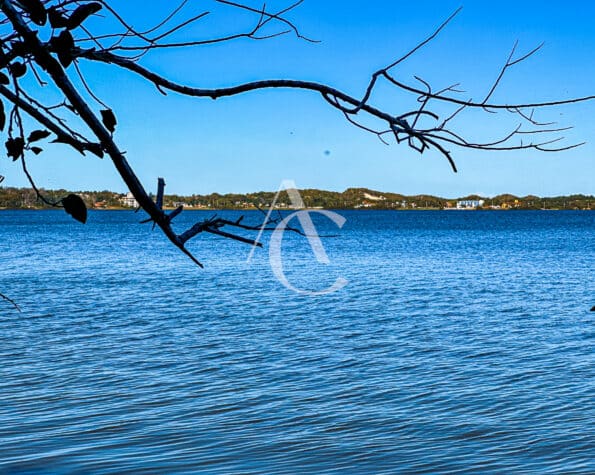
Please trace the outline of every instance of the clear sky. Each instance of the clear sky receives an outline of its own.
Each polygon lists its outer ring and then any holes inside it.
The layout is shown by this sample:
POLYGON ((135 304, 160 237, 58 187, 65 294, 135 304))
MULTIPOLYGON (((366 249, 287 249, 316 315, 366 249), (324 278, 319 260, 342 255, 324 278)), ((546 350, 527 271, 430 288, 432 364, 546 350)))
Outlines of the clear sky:
MULTIPOLYGON (((561 126, 573 125, 576 129, 566 134, 567 142, 586 141, 587 145, 567 152, 548 154, 531 151, 485 152, 451 148, 460 171, 455 175, 441 156, 432 152, 421 156, 401 145, 385 146, 375 137, 350 125, 317 94, 290 90, 266 90, 218 100, 183 98, 172 93, 164 98, 151 85, 114 67, 84 67, 91 87, 114 109, 119 121, 115 136, 146 187, 152 192, 158 176, 165 176, 169 193, 245 192, 276 189, 283 178, 294 179, 299 187, 338 190, 357 186, 407 194, 428 193, 451 197, 475 193, 493 195, 504 192, 545 195, 595 192, 595 102, 541 111, 537 118, 558 121, 561 126)), ((536 55, 510 72, 493 98, 494 102, 542 101, 595 94, 595 6, 592 2, 496 1, 430 1, 404 2, 372 0, 366 2, 308 0, 289 15, 304 34, 322 41, 313 45, 289 35, 265 41, 242 40, 209 47, 161 52, 140 61, 168 77, 198 87, 227 86, 258 79, 279 78, 304 79, 323 82, 357 96, 362 94, 372 72, 394 60, 420 41, 462 4, 463 10, 434 42, 398 67, 395 76, 413 85, 415 73, 440 88, 459 81, 467 92, 462 98, 480 98, 489 88, 517 38, 520 51, 527 51, 544 41, 546 46, 536 55)), ((83 158, 58 145, 47 145, 45 154, 28 160, 40 187, 126 191, 109 159, 83 158)), ((241 31, 247 18, 229 15, 209 1, 197 1, 191 4, 213 11, 213 15, 183 34, 206 37, 214 31, 241 31)), ((134 26, 147 27, 172 2, 113 1, 134 26)), ((455 127, 470 138, 496 137, 494 117, 471 114, 459 118, 455 127)), ((398 114, 411 106, 411 99, 382 86, 373 101, 398 114)), ((27 186, 19 167, 4 159, 0 169, 7 186, 27 186)), ((271 10, 289 3, 275 0, 266 3, 271 10)))

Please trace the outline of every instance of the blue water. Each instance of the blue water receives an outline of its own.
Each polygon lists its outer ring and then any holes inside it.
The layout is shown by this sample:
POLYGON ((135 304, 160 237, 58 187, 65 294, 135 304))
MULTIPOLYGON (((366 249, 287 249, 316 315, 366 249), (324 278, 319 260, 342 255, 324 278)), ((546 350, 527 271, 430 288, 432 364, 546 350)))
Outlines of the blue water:
MULTIPOLYGON (((318 264, 304 236, 286 234, 282 254, 287 277, 295 287, 320 291, 342 276, 350 282, 342 291, 322 296, 301 295, 284 288, 272 274, 266 245, 248 265, 249 246, 210 235, 200 237, 189 245, 207 268, 200 270, 147 225, 136 224, 140 216, 129 212, 92 212, 85 227, 59 211, 0 211, 0 290, 21 305, 22 314, 0 301, 0 473, 195 473, 216 474, 595 473, 595 314, 588 311, 595 303, 595 212, 395 212, 345 211, 346 223, 342 231, 320 216, 315 221, 320 231, 339 235, 322 240, 331 264, 318 264)), ((184 212, 178 225, 204 218, 210 213, 184 212)), ((247 213, 246 221, 257 221, 259 214, 247 213)))

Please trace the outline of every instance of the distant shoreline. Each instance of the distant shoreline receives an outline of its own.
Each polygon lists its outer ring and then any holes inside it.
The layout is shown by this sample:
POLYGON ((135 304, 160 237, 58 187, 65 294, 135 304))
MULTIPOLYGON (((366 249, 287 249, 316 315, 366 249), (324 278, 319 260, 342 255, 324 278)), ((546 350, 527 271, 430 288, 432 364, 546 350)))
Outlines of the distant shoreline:
MULTIPOLYGON (((368 212, 387 212, 385 211, 400 212, 433 211, 474 212, 474 211, 497 212, 532 211, 595 211, 595 209, 589 208, 575 209, 568 208, 564 209, 560 208, 507 208, 503 209, 485 208, 395 208, 393 209, 387 208, 310 208, 306 207, 302 209, 315 210, 328 210, 345 211, 368 212)), ((221 211, 258 211, 258 208, 185 208, 184 212, 221 211)), ((6 208, 0 207, 0 212, 5 211, 55 211, 60 208, 6 208)), ((100 212, 111 211, 134 212, 134 208, 92 208, 88 210, 100 212)), ((292 212, 300 210, 293 208, 274 208, 274 210, 292 212)), ((176 208, 165 207, 164 211, 172 211, 176 208)))
MULTIPOLYGON (((298 189, 301 201, 307 209, 326 209, 347 210, 351 209, 402 210, 441 210, 446 209, 469 210, 482 209, 499 210, 520 209, 547 210, 570 209, 595 209, 595 195, 576 194, 563 196, 541 197, 533 195, 517 196, 510 194, 502 194, 491 197, 472 195, 456 198, 446 198, 427 194, 411 195, 380 191, 363 188, 349 188, 341 192, 312 189, 298 189)), ((190 195, 164 194, 163 199, 163 209, 171 210, 181 207, 186 211, 195 210, 267 210, 272 206, 281 210, 293 210, 294 202, 286 191, 280 192, 261 191, 251 193, 225 194, 213 193, 205 195, 194 194, 190 195)), ((55 203, 72 193, 80 197, 88 209, 105 210, 130 210, 139 206, 132 193, 118 193, 107 190, 101 191, 71 191, 60 189, 58 190, 40 190, 46 200, 55 203)), ((41 209, 52 208, 42 204, 34 190, 29 188, 0 187, 0 209, 41 209)))

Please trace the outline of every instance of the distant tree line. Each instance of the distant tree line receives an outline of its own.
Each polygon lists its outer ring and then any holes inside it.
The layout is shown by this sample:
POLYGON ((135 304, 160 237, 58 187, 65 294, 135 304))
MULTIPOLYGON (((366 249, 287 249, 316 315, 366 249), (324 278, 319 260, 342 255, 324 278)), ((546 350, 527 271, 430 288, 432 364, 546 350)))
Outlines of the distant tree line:
MULTIPOLYGON (((540 197, 531 195, 522 197, 509 194, 502 194, 491 198, 472 195, 456 198, 446 198, 430 195, 419 195, 409 196, 395 193, 381 192, 364 188, 350 188, 342 192, 337 192, 312 189, 299 190, 306 206, 312 208, 341 209, 432 209, 455 208, 458 201, 468 200, 484 202, 478 208, 487 209, 592 209, 595 205, 595 197, 581 194, 552 197, 540 197)), ((183 204, 186 209, 245 209, 268 208, 274 203, 276 192, 262 192, 243 194, 224 194, 214 193, 206 195, 165 195, 163 199, 165 208, 175 208, 183 204)), ((34 190, 29 188, 0 187, 0 208, 11 209, 37 209, 50 208, 47 204, 39 200, 34 190)), ((125 194, 107 191, 77 191, 89 209, 122 209, 131 208, 124 203, 125 194)), ((276 200, 276 208, 291 208, 291 203, 287 194, 283 191, 276 200)), ((46 196, 56 200, 70 192, 66 190, 43 190, 46 196)))

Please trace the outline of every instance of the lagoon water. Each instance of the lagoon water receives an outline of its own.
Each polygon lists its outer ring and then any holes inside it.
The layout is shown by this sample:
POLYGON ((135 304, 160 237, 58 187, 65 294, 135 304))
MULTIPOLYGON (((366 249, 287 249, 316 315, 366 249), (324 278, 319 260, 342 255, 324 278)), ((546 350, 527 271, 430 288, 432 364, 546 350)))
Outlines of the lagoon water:
MULTIPOLYGON (((320 231, 338 235, 322 239, 331 264, 318 264, 305 237, 285 233, 282 261, 290 283, 303 289, 321 290, 343 276, 350 284, 336 293, 317 296, 296 294, 282 286, 272 273, 266 248, 257 250, 251 263, 245 262, 251 247, 205 234, 189 245, 206 266, 200 270, 132 212, 92 212, 84 227, 60 211, 1 211, 0 216, 0 291, 19 303, 22 314, 0 300, 0 473, 388 474, 405 473, 454 473, 595 474, 595 314, 588 311, 595 303, 595 212, 567 211, 502 212, 344 211, 347 222, 341 231, 320 215, 314 220, 320 231)), ((187 211, 178 218, 180 227, 212 213, 187 211)), ((249 212, 244 220, 256 222, 260 215, 249 212)))

